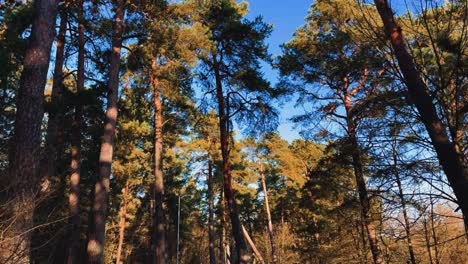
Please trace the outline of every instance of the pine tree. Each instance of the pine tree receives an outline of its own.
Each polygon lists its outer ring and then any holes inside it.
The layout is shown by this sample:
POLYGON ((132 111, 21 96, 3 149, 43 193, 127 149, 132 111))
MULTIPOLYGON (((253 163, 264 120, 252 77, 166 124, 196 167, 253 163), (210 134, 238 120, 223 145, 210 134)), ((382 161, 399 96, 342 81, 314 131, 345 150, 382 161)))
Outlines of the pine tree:
POLYGON ((268 60, 268 56, 264 42, 271 30, 270 26, 264 23, 260 18, 250 21, 243 18, 246 12, 245 6, 236 4, 232 1, 210 1, 201 7, 201 23, 209 30, 211 46, 201 58, 205 69, 202 73, 207 88, 214 87, 214 96, 217 107, 219 123, 221 150, 223 161, 224 190, 229 212, 232 227, 232 231, 236 244, 237 262, 247 262, 249 258, 246 243, 242 234, 240 221, 232 181, 232 164, 229 158, 230 144, 231 120, 234 115, 237 120, 245 123, 254 120, 261 121, 263 116, 274 116, 274 112, 266 102, 266 98, 275 92, 261 76, 258 67, 261 60, 268 60))

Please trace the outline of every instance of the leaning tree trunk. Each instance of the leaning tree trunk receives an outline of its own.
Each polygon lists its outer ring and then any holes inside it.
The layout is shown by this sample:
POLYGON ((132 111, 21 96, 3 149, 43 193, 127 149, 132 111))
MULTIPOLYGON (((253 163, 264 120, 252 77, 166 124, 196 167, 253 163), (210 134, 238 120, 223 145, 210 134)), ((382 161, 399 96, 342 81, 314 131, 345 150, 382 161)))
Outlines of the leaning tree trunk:
POLYGON ((416 107, 430 137, 440 163, 445 173, 457 199, 464 216, 465 226, 468 226, 468 194, 468 174, 465 167, 463 153, 457 153, 457 148, 449 138, 447 134, 447 128, 438 117, 436 109, 431 96, 426 85, 417 69, 412 57, 406 49, 406 43, 401 29, 396 22, 393 15, 393 11, 386 0, 374 0, 376 6, 383 22, 384 28, 393 48, 395 56, 397 60, 409 93, 410 98, 416 107))
POLYGON ((245 238, 248 243, 252 249, 254 253, 257 257, 259 261, 261 264, 265 264, 265 262, 263 258, 260 253, 255 244, 249 235, 247 231, 243 225, 241 225, 242 231, 245 238))
POLYGON ((222 83, 219 66, 216 56, 213 56, 214 62, 214 69, 216 85, 216 94, 218 105, 218 111, 220 136, 223 172, 223 181, 225 196, 227 201, 234 239, 235 240, 237 257, 236 263, 248 263, 251 257, 248 252, 247 247, 242 231, 233 189, 232 184, 232 175, 229 154, 229 133, 228 129, 229 117, 226 113, 226 106, 224 101, 224 97, 222 83))
POLYGON ((113 26, 112 43, 112 50, 109 69, 108 79, 107 106, 106 114, 99 158, 99 178, 95 186, 94 200, 92 212, 93 214, 93 221, 87 244, 88 263, 103 263, 104 259, 105 226, 107 210, 108 196, 110 185, 110 178, 113 155, 113 151, 118 110, 117 104, 118 100, 120 58, 122 42, 122 37, 124 24, 125 4, 125 0, 116 0, 115 18, 113 26))
POLYGON ((154 187, 154 198, 155 202, 153 218, 153 245, 154 263, 159 264, 165 263, 166 246, 165 235, 165 224, 164 201, 163 202, 164 189, 162 163, 162 150, 163 138, 162 130, 163 126, 162 117, 162 107, 161 96, 159 88, 153 85, 154 113, 154 174, 155 178, 154 187))
MULTIPOLYGON (((39 172, 41 143, 41 127, 44 110, 43 109, 44 90, 46 82, 52 44, 54 40, 58 0, 36 0, 33 5, 34 13, 32 27, 25 55, 16 102, 17 111, 15 116, 14 135, 11 141, 11 147, 9 155, 9 174, 7 179, 2 179, 2 202, 12 202, 8 209, 11 214, 9 219, 0 220, 12 221, 4 231, 6 235, 0 241, 0 263, 29 263, 30 237, 30 232, 33 225, 33 214, 35 206, 35 198, 39 190, 40 176, 39 172)), ((2 217, 7 215, 3 213, 2 217)))
POLYGON ((276 263, 277 259, 275 247, 274 234, 271 216, 269 205, 268 197, 268 193, 265 179, 263 162, 260 165, 260 172, 261 180, 264 196, 265 209, 267 214, 268 227, 268 231, 271 248, 271 251, 272 263, 276 263))
POLYGON ((68 264, 79 263, 80 230, 80 211, 79 204, 80 196, 81 160, 81 138, 83 122, 83 103, 80 99, 84 90, 85 74, 85 38, 83 0, 77 1, 78 34, 78 60, 77 83, 76 95, 77 97, 75 108, 74 119, 72 125, 71 154, 71 171, 70 182, 69 205, 69 219, 70 233, 66 261, 68 264))
POLYGON ((209 217, 208 221, 209 227, 208 233, 209 239, 209 246, 210 264, 216 264, 215 245, 214 246, 215 241, 214 216, 214 206, 213 179, 213 166, 211 158, 211 156, 208 156, 208 177, 207 181, 208 193, 208 213, 209 217))

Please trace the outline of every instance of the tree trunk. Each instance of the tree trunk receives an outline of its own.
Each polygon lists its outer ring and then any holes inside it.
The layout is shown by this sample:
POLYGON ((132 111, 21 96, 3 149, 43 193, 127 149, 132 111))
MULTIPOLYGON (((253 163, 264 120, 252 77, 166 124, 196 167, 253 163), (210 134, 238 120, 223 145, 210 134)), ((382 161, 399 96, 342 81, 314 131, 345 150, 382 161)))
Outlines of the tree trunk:
POLYGON ((405 230, 407 237, 408 248, 411 261, 412 264, 416 264, 416 260, 413 248, 412 241, 412 237, 410 223, 407 212, 406 203, 403 192, 402 185, 398 169, 398 164, 396 146, 396 142, 394 142, 393 151, 393 161, 394 173, 399 192, 398 194, 400 199, 400 201, 402 208, 405 225, 405 230))
POLYGON ((56 39, 56 49, 53 82, 51 94, 51 105, 48 118, 46 139, 44 151, 41 162, 41 192, 45 192, 48 191, 49 187, 50 178, 56 175, 56 163, 60 153, 63 149, 63 114, 64 116, 63 109, 63 67, 65 58, 64 54, 68 17, 67 2, 60 13, 60 19, 59 32, 56 39))
MULTIPOLYGON (((430 137, 439 161, 457 198, 460 207, 464 215, 468 215, 468 174, 465 167, 463 153, 457 153, 456 147, 450 140, 447 134, 447 127, 438 119, 436 108, 433 103, 427 87, 421 77, 411 56, 406 49, 406 43, 401 30, 394 18, 392 10, 386 0, 374 0, 374 1, 384 25, 385 31, 390 41, 408 90, 410 98, 416 107, 430 137)), ((468 225, 468 217, 464 217, 465 225, 468 225)))
POLYGON ((225 101, 220 73, 219 65, 216 56, 213 56, 214 64, 214 70, 216 85, 216 95, 218 103, 218 111, 220 135, 222 160, 223 167, 224 191, 228 206, 232 228, 232 232, 235 240, 237 257, 236 263, 248 263, 250 260, 250 256, 247 251, 247 246, 243 237, 235 197, 234 191, 232 187, 232 182, 231 167, 229 155, 229 133, 228 129, 229 117, 226 113, 225 109, 226 109, 225 101))
POLYGON ((363 174, 362 169, 362 161, 359 152, 359 147, 356 140, 355 135, 350 135, 350 138, 353 150, 352 158, 356 182, 358 190, 359 197, 361 209, 361 214, 364 226, 367 233, 368 238, 371 251, 373 258, 375 264, 383 263, 383 259, 380 251, 378 247, 378 243, 376 235, 377 231, 372 221, 370 214, 370 201, 368 195, 366 184, 363 174))
POLYGON ((438 264, 440 263, 439 259, 440 259, 439 253, 438 242, 437 234, 435 228, 434 214, 433 205, 434 204, 432 198, 432 196, 430 196, 431 213, 430 217, 431 223, 431 230, 432 236, 434 243, 435 261, 436 264, 438 264))
POLYGON ((153 243, 154 263, 159 264, 165 263, 165 252, 166 248, 165 233, 165 222, 164 203, 163 199, 164 193, 164 188, 162 164, 162 148, 163 138, 162 130, 163 126, 162 117, 162 107, 161 96, 158 86, 157 88, 154 81, 153 84, 154 114, 154 174, 155 178, 154 189, 154 195, 155 203, 153 219, 153 243))
POLYGON ((107 210, 108 196, 110 185, 110 178, 113 155, 113 150, 118 110, 117 106, 118 100, 120 57, 121 52, 123 28, 124 28, 125 0, 116 0, 115 19, 113 26, 112 43, 112 50, 109 69, 108 80, 107 107, 102 140, 99 158, 99 179, 95 186, 95 190, 93 208, 93 221, 88 243, 87 247, 88 257, 88 263, 103 263, 104 259, 105 226, 107 210))
POLYGON ((373 262, 376 264, 384 263, 381 251, 378 246, 377 231, 371 219, 371 206, 366 183, 363 173, 363 166, 358 142, 356 134, 356 124, 352 115, 353 105, 350 94, 348 91, 349 85, 349 81, 348 77, 344 77, 343 80, 342 96, 346 114, 348 141, 351 149, 350 150, 352 154, 352 162, 360 204, 362 221, 367 233, 370 247, 373 258, 373 262))
POLYGON ((123 244, 124 240, 125 231, 126 217, 127 197, 127 196, 129 192, 129 184, 127 179, 123 193, 123 197, 122 206, 120 214, 119 229, 119 236, 117 252, 116 259, 116 264, 121 264, 121 260, 123 244))
POLYGON ((265 209, 267 214, 268 227, 268 231, 271 248, 271 251, 272 263, 276 263, 277 261, 275 246, 274 234, 272 222, 269 205, 268 197, 268 193, 265 179, 263 162, 260 165, 260 170, 261 180, 264 196, 265 209))
POLYGON ((58 0, 36 0, 33 7, 34 13, 32 27, 25 55, 16 102, 17 109, 15 118, 14 135, 11 141, 11 146, 9 156, 9 174, 7 179, 2 179, 2 191, 1 198, 6 202, 11 201, 11 219, 1 219, 12 221, 9 230, 5 230, 7 235, 0 242, 0 263, 29 263, 30 231, 33 225, 33 214, 35 206, 35 198, 39 190, 40 176, 39 172, 41 143, 41 127, 44 110, 43 105, 44 91, 50 59, 51 47, 54 40, 58 0))
POLYGON ((71 169, 70 184, 69 205, 70 217, 69 221, 70 227, 70 235, 66 262, 69 264, 78 263, 80 239, 80 210, 79 206, 80 194, 80 188, 81 166, 80 162, 81 156, 81 132, 83 124, 83 107, 81 99, 81 94, 84 90, 85 75, 84 71, 85 61, 85 46, 83 0, 77 1, 78 7, 78 65, 77 78, 77 87, 76 94, 77 98, 75 108, 75 114, 72 126, 71 153, 71 169))
POLYGON ((215 240, 214 219, 214 212, 213 208, 214 204, 213 189, 213 166, 212 161, 210 155, 208 158, 208 177, 207 181, 208 191, 208 208, 209 220, 208 218, 209 224, 209 246, 210 264, 216 264, 215 245, 214 247, 215 240))

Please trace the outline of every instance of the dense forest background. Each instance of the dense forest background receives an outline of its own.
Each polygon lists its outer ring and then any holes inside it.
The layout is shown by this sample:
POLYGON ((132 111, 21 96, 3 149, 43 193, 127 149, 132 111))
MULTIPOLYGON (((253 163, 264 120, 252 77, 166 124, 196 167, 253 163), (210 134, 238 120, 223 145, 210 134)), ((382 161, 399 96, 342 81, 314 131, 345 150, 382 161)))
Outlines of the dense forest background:
MULTIPOLYGON (((468 134, 468 4, 467 0, 371 1, 349 0, 311 0, 307 18, 281 47, 281 54, 270 54, 267 41, 275 26, 262 18, 249 15, 249 3, 232 0, 137 0, 48 0, 18 1, 0 1, 0 263, 404 263, 457 264, 468 263, 468 177, 467 166, 468 134), (301 137, 286 140, 276 127, 287 112, 301 137), (273 83, 263 71, 267 66, 280 73, 273 83)), ((288 12, 288 3, 284 0, 284 12, 288 12)))

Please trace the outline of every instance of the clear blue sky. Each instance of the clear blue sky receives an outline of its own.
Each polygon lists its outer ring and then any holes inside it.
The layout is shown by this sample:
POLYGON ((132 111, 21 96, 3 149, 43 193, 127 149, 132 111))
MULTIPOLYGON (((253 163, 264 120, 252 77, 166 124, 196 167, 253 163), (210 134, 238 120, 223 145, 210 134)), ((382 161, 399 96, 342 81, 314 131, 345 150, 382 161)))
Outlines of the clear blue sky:
MULTIPOLYGON (((291 0, 287 1, 269 0, 249 0, 249 13, 247 17, 250 19, 258 16, 262 16, 265 22, 273 24, 273 32, 268 40, 269 50, 273 56, 281 54, 280 45, 290 40, 296 28, 304 24, 308 9, 313 2, 312 0, 291 0)), ((294 101, 283 105, 280 110, 280 125, 278 129, 281 136, 289 141, 299 137, 298 129, 294 129, 293 124, 288 119, 300 111, 294 109, 294 101)), ((278 79, 278 72, 265 64, 263 70, 268 80, 274 85, 278 79)))

